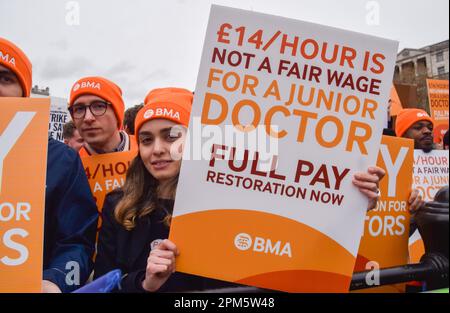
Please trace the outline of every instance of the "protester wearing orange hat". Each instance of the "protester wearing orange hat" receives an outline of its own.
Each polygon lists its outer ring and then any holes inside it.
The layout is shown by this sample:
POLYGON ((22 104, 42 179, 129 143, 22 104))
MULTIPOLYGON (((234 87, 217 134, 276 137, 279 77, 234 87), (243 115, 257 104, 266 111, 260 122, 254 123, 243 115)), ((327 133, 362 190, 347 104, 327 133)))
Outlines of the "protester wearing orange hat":
POLYGON ((401 137, 413 139, 415 145, 415 149, 420 149, 425 152, 429 152, 434 149, 433 138, 433 121, 429 115, 424 110, 418 109, 404 109, 399 112, 397 117, 395 130, 397 137, 401 137))
MULTIPOLYGON (((95 234, 98 217, 94 200, 80 159, 77 153, 64 144, 49 137, 48 144, 45 202, 44 242, 43 261, 43 274, 42 291, 48 293, 61 292, 70 292, 78 288, 86 282, 92 270, 92 257, 94 252, 95 234), (73 283, 69 283, 73 277, 72 268, 67 266, 69 264, 77 264, 78 275, 73 283)), ((0 102, 2 97, 29 97, 32 84, 32 69, 30 61, 20 49, 8 40, 0 38, 0 102)))
MULTIPOLYGON (((403 109, 398 113, 395 126, 395 130, 397 137, 402 137, 412 139, 414 140, 414 149, 420 149, 427 153, 433 150, 434 146, 433 141, 433 121, 426 111, 419 109, 403 109)), ((408 201, 410 205, 409 210, 414 215, 423 207, 424 201, 420 191, 417 189, 412 189, 410 196, 408 201)), ((415 221, 411 218, 410 231, 411 236, 417 228, 415 221)))
POLYGON ((135 131, 137 135, 141 126, 146 122, 155 119, 166 119, 178 124, 188 127, 189 119, 193 98, 193 94, 185 89, 175 88, 164 88, 152 90, 145 99, 145 106, 140 111, 136 117, 135 124, 135 131))
POLYGON ((80 149, 80 156, 85 156, 108 153, 137 150, 137 146, 133 138, 124 131, 121 130, 124 116, 125 107, 123 102, 121 89, 114 83, 103 77, 86 77, 77 81, 72 87, 69 100, 69 110, 76 127, 85 141, 84 147, 80 149))
POLYGON ((181 89, 168 88, 154 90, 147 95, 144 108, 139 111, 135 121, 135 130, 139 146, 140 155, 146 168, 154 178, 160 181, 165 177, 173 177, 178 174, 181 164, 181 151, 177 151, 172 147, 175 141, 183 141, 189 122, 190 114, 193 99, 193 95, 189 90, 181 89), (161 141, 151 145, 146 145, 150 141, 154 143, 156 135, 162 135, 161 141), (161 148, 161 152, 168 153, 160 156, 155 154, 155 149, 161 148), (164 128, 165 133, 161 132, 164 128), (174 127, 178 125, 183 127, 174 127), (155 144, 162 143, 159 145, 155 144))
POLYGON ((175 291, 198 290, 230 286, 230 284, 182 273, 172 273, 174 269, 174 261, 177 254, 176 246, 168 240, 170 220, 181 162, 179 158, 185 138, 193 97, 189 90, 177 88, 164 88, 151 91, 146 98, 145 105, 138 113, 135 123, 135 131, 139 145, 139 153, 128 170, 125 184, 122 189, 107 196, 103 210, 103 225, 99 236, 98 251, 94 272, 94 279, 118 267, 126 275, 122 281, 120 292, 175 291))
POLYGON ((3 97, 9 96, 20 97, 28 97, 30 96, 32 81, 32 66, 30 61, 20 48, 19 48, 13 43, 3 38, 0 38, 0 96, 3 97))

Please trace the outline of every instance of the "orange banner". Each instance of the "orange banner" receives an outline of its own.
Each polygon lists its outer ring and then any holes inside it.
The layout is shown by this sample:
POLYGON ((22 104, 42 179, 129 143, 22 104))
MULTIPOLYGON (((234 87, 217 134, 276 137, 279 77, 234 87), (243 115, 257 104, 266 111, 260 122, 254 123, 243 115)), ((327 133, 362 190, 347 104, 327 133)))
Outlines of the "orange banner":
POLYGON ((91 190, 96 202, 98 211, 100 216, 99 217, 98 227, 100 228, 102 223, 101 217, 101 213, 106 195, 112 191, 123 186, 125 181, 127 171, 132 161, 136 155, 136 151, 129 151, 125 152, 120 152, 84 157, 82 159, 83 164, 90 186, 91 190))
POLYGON ((49 117, 50 103, 48 99, 4 98, 0 98, 0 107, 1 111, 0 120, 0 293, 28 292, 33 293, 41 292, 42 286, 45 188, 47 152, 47 134, 49 117))
POLYGON ((429 103, 431 116, 435 123, 434 128, 434 139, 436 143, 440 143, 445 133, 449 127, 449 80, 427 80, 429 103))
MULTIPOLYGON (((408 260, 408 244, 410 217, 408 200, 412 184, 412 178, 414 150, 414 142, 409 139, 383 136, 382 143, 378 157, 377 165, 386 171, 386 177, 380 182, 381 197, 375 209, 367 213, 364 232, 361 241, 355 268, 355 272, 385 268, 407 264, 408 260)), ((364 292, 404 292, 404 285, 396 285, 368 289, 364 292)))
POLYGON ((390 115, 393 116, 397 116, 398 114, 403 108, 401 101, 394 85, 392 85, 391 90, 390 96, 391 104, 391 108, 390 115))
POLYGON ((335 241, 319 231, 306 225, 284 217, 263 212, 226 208, 187 214, 173 219, 171 228, 170 239, 190 253, 181 253, 177 260, 177 270, 195 274, 200 273, 204 276, 263 288, 279 290, 290 292, 322 292, 326 293, 347 292, 346 288, 350 283, 351 277, 347 274, 352 269, 354 262, 354 257, 335 241), (193 229, 201 230, 206 236, 199 238, 198 232, 193 229), (231 271, 217 271, 228 267, 231 271), (207 247, 221 247, 211 249, 207 247), (197 262, 200 257, 202 262, 197 262))

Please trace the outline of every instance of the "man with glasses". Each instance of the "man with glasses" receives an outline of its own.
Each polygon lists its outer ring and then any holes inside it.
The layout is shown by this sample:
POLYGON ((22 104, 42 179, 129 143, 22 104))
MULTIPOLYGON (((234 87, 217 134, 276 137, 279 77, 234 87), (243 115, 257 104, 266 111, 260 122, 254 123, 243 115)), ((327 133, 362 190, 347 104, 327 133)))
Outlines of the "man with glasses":
MULTIPOLYGON (((79 283, 84 284, 92 270, 93 266, 92 258, 94 251, 95 235, 98 217, 94 200, 81 162, 77 153, 64 144, 49 138, 48 147, 45 204, 44 247, 43 256, 43 292, 70 292, 80 287, 79 283), (74 267, 78 269, 77 273, 70 273, 74 267)), ((22 50, 8 40, 0 38, 0 97, 30 97, 32 82, 32 64, 22 50)))
POLYGON ((121 130, 124 116, 124 103, 122 97, 122 91, 116 84, 102 77, 86 77, 77 81, 72 88, 69 101, 69 110, 75 125, 81 135, 85 141, 84 147, 79 152, 81 157, 92 155, 126 151, 137 151, 137 145, 135 140, 128 135, 125 131, 121 130))

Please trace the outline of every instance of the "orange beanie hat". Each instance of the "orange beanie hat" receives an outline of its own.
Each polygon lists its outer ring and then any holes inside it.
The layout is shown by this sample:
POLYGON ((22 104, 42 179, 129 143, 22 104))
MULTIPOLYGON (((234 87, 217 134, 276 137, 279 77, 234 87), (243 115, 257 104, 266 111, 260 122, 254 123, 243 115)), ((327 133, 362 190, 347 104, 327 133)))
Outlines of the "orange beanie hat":
POLYGON ((137 114, 135 122, 135 130, 136 138, 138 138, 139 130, 143 124, 152 119, 166 119, 182 125, 188 127, 193 99, 193 93, 186 89, 178 88, 163 88, 150 91, 145 99, 145 105, 137 114))
POLYGON ((116 116, 118 120, 119 127, 120 129, 123 122, 125 107, 124 102, 122 98, 122 91, 119 86, 107 79, 102 77, 86 77, 77 81, 74 85, 71 90, 69 102, 69 107, 71 107, 74 103, 77 98, 83 95, 94 95, 100 97, 105 100, 111 103, 116 116))
POLYGON ((17 76, 23 90, 23 97, 29 97, 31 92, 32 80, 32 66, 30 61, 23 51, 14 44, 6 39, 0 38, 0 65, 7 67, 10 70, 17 76))
POLYGON ((395 130, 397 137, 402 137, 408 130, 412 125, 419 121, 428 121, 434 124, 433 121, 426 111, 419 109, 403 109, 398 113, 396 121, 396 125, 395 130))

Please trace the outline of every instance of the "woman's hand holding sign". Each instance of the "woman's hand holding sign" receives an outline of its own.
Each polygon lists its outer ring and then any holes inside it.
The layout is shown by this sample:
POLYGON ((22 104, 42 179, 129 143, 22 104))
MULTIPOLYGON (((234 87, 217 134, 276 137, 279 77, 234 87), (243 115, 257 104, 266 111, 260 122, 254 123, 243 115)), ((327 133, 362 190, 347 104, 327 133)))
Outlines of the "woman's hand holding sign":
POLYGON ((179 255, 178 249, 174 243, 166 239, 159 244, 156 248, 151 251, 147 260, 147 265, 145 278, 142 283, 142 287, 149 292, 154 292, 158 290, 168 279, 173 272, 175 272, 175 257, 179 255))
POLYGON ((371 210, 375 208, 380 195, 379 188, 379 184, 380 180, 384 177, 386 173, 382 168, 376 167, 370 167, 366 173, 360 172, 355 174, 353 178, 353 183, 360 191, 362 193, 369 199, 368 210, 371 210))

